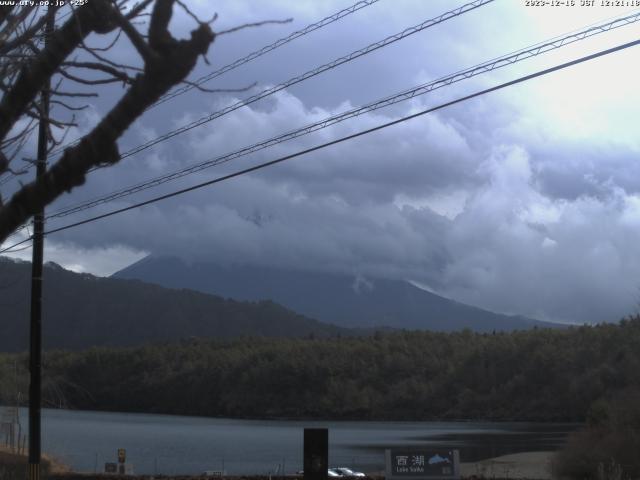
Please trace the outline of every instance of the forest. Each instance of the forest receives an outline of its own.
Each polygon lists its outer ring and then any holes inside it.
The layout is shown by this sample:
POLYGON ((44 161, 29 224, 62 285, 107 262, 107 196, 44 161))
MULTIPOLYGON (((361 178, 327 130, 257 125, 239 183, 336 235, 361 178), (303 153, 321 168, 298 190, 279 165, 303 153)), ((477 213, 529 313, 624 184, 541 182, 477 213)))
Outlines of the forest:
MULTIPOLYGON (((433 419, 471 419, 557 421, 587 421, 595 413, 592 407, 620 392, 636 391, 640 385, 640 315, 616 323, 558 329, 537 329, 507 333, 474 333, 468 330, 450 333, 408 331, 375 333, 364 337, 246 338, 223 341, 193 338, 169 343, 123 348, 96 347, 78 352, 56 351, 45 353, 43 387, 47 405, 79 409, 232 417, 426 420, 433 419)), ((15 403, 17 390, 23 401, 27 392, 26 355, 22 354, 0 354, 0 403, 15 403)))

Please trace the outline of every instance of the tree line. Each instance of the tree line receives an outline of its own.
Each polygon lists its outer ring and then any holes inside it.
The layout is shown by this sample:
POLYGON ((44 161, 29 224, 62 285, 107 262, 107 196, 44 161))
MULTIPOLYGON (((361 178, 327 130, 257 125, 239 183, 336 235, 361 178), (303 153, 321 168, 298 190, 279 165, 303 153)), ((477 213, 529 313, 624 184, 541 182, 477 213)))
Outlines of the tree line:
MULTIPOLYGON (((79 352, 52 351, 44 357, 44 394, 49 405, 83 409, 232 417, 426 420, 431 419, 475 419, 552 421, 582 421, 588 418, 593 402, 606 399, 615 392, 639 388, 640 354, 640 316, 614 324, 574 327, 561 330, 536 329, 509 333, 481 334, 468 331, 449 333, 406 331, 359 337, 305 338, 245 338, 229 341, 197 339, 131 348, 93 348, 79 352)), ((7 404, 15 399, 16 383, 15 367, 19 369, 17 389, 27 392, 26 358, 25 354, 0 355, 0 401, 7 404)))

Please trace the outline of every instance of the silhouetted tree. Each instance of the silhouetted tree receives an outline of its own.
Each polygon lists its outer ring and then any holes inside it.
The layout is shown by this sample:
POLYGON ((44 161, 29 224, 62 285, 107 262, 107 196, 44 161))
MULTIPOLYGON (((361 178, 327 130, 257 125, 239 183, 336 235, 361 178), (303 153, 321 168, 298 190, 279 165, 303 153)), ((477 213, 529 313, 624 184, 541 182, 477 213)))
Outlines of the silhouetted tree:
MULTIPOLYGON (((133 5, 125 0, 90 0, 77 7, 65 7, 65 15, 56 7, 49 7, 46 11, 36 6, 0 6, 0 86, 2 93, 0 104, 0 174, 18 173, 12 163, 45 113, 37 100, 40 92, 54 79, 50 91, 52 103, 68 113, 67 118, 48 118, 51 127, 63 130, 74 124, 73 112, 79 108, 72 100, 96 94, 62 89, 65 83, 95 86, 115 82, 122 82, 126 91, 99 123, 77 143, 65 149, 58 161, 50 167, 42 178, 23 186, 4 204, 0 197, 0 242, 24 223, 38 210, 62 194, 84 183, 87 174, 92 168, 114 164, 120 159, 116 141, 144 111, 175 85, 183 81, 195 66, 199 56, 206 54, 215 37, 209 23, 198 20, 181 0, 143 0, 133 5), (107 48, 88 45, 90 41, 109 34, 117 39, 123 34, 136 50, 141 60, 139 65, 126 65, 108 58, 105 52, 115 44, 115 39, 107 48), (176 5, 186 10, 197 24, 188 39, 175 39, 168 28, 176 5), (49 16, 55 16, 55 26, 46 43, 42 43, 44 26, 49 16), (71 57, 77 53, 82 61, 71 57)), ((49 130, 50 145, 59 144, 61 140, 49 130)))

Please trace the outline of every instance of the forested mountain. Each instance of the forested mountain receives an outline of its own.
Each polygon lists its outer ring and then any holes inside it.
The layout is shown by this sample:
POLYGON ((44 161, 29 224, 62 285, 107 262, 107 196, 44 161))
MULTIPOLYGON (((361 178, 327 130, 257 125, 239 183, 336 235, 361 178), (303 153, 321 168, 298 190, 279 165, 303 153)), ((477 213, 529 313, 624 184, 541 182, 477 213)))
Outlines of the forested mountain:
MULTIPOLYGON (((372 419, 474 419, 583 421, 588 417, 592 403, 622 391, 637 390, 640 386, 640 317, 617 324, 563 329, 537 329, 509 333, 479 334, 468 331, 449 333, 408 331, 347 338, 301 339, 247 338, 230 341, 193 340, 174 344, 122 349, 96 348, 81 352, 50 352, 44 360, 46 392, 50 402, 75 408, 201 415, 207 416, 372 419)), ((0 356, 0 391, 11 391, 14 359, 25 373, 26 356, 0 356)))
POLYGON ((421 289, 408 282, 382 279, 360 278, 352 276, 317 272, 297 271, 246 265, 234 265, 224 266, 212 263, 188 263, 178 258, 150 256, 114 274, 115 278, 133 278, 172 288, 188 288, 239 300, 271 300, 309 317, 345 327, 379 327, 384 326, 401 329, 416 329, 442 331, 451 331, 469 328, 475 331, 485 332, 530 328, 534 326, 547 327, 555 325, 523 317, 498 314, 453 301, 421 289))
MULTIPOLYGON (((45 349, 62 348, 79 349, 99 345, 122 346, 192 337, 230 338, 244 335, 261 336, 322 336, 349 334, 347 330, 306 318, 272 302, 239 302, 193 291, 169 289, 133 280, 102 278, 87 274, 77 274, 54 264, 46 264, 44 271, 43 296, 43 341, 45 349)), ((14 352, 27 350, 29 333, 29 303, 31 264, 0 257, 0 351, 14 352)))

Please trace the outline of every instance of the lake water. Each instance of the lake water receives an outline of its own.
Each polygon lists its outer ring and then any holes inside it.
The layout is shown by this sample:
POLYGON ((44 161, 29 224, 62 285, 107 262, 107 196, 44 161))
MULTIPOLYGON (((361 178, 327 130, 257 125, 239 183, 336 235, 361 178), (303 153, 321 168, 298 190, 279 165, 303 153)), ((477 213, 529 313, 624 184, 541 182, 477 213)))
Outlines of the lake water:
MULTIPOLYGON (((419 446, 459 448, 462 462, 473 461, 515 452, 554 450, 562 445, 568 433, 578 427, 574 424, 490 423, 482 422, 390 422, 272 421, 221 419, 164 415, 113 413, 43 409, 43 451, 53 455, 77 471, 86 472, 102 471, 105 462, 116 462, 117 448, 126 448, 128 460, 137 474, 193 474, 208 470, 224 470, 229 474, 241 474, 292 473, 302 468, 303 427, 327 427, 329 431, 329 458, 331 466, 347 466, 368 472, 382 470, 384 466, 384 449, 395 446, 419 446)), ((26 430, 27 412, 23 408, 21 414, 26 430)))

